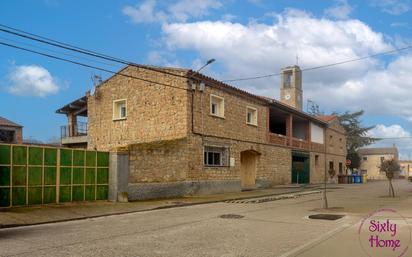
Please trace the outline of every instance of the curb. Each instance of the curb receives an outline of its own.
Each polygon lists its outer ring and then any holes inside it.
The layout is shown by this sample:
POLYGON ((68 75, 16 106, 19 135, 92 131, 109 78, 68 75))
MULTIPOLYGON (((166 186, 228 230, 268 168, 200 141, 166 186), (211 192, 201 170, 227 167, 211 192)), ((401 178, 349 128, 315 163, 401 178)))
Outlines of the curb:
POLYGON ((238 201, 250 199, 258 199, 266 197, 275 196, 279 196, 283 195, 287 196, 283 198, 281 196, 278 200, 282 199, 297 198, 290 195, 297 193, 298 197, 303 195, 310 194, 319 193, 319 190, 315 191, 296 190, 297 191, 293 191, 285 193, 273 193, 264 195, 256 196, 250 196, 230 198, 231 199, 213 200, 200 202, 188 203, 182 203, 169 205, 165 205, 146 209, 138 210, 127 211, 116 213, 109 213, 97 215, 89 216, 77 217, 73 218, 63 219, 41 222, 20 224, 8 224, 4 225, 0 224, 0 230, 5 229, 21 227, 34 226, 41 225, 58 223, 71 221, 75 221, 89 219, 105 217, 112 216, 135 213, 145 212, 166 209, 184 207, 198 205, 215 203, 224 202, 238 201))

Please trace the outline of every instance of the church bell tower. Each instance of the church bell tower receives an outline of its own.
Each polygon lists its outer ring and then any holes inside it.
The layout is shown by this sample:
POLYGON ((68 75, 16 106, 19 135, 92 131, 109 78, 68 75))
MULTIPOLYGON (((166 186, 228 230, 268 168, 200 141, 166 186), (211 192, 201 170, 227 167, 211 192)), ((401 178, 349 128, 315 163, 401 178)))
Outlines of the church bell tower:
POLYGON ((297 109, 297 110, 302 111, 302 73, 298 65, 287 67, 281 70, 281 77, 280 100, 281 102, 290 106, 297 109))

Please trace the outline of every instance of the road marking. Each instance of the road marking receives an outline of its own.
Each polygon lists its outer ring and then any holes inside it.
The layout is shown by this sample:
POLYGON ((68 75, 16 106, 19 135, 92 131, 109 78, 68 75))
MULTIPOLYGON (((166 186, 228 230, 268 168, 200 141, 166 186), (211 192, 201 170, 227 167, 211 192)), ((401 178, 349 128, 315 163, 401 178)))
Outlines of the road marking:
POLYGON ((324 234, 319 237, 293 249, 279 256, 279 257, 283 257, 296 256, 301 253, 308 248, 310 248, 315 245, 319 243, 328 239, 334 235, 341 232, 346 229, 353 225, 352 224, 346 223, 324 234))

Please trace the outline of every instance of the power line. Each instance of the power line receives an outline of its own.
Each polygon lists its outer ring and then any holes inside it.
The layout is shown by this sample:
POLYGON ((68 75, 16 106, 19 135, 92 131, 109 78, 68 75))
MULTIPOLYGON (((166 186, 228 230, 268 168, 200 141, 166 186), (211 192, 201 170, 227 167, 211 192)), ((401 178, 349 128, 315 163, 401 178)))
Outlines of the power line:
MULTIPOLYGON (((301 72, 306 71, 316 70, 344 64, 348 63, 367 59, 375 57, 382 55, 385 55, 410 49, 412 49, 412 44, 401 48, 397 48, 389 51, 383 52, 378 53, 362 57, 357 58, 329 64, 318 66, 302 69, 301 68, 301 72)), ((222 82, 227 82, 242 81, 258 79, 266 78, 270 77, 279 76, 283 74, 281 73, 274 73, 270 74, 258 76, 235 79, 222 80, 222 82)))
POLYGON ((13 40, 8 38, 2 37, 0 35, 0 39, 2 39, 11 42, 27 46, 36 48, 42 50, 43 50, 57 54, 65 55, 71 57, 78 58, 76 59, 81 59, 92 62, 103 64, 105 65, 114 67, 119 68, 119 67, 112 63, 104 62, 98 60, 94 60, 86 57, 79 56, 52 50, 47 48, 45 48, 35 45, 23 42, 17 40, 13 40))
POLYGON ((141 78, 125 74, 124 74, 103 68, 71 60, 64 58, 41 52, 29 49, 15 45, 6 43, 0 41, 0 45, 2 45, 17 49, 24 51, 33 53, 39 55, 54 59, 66 62, 85 67, 98 70, 109 73, 113 74, 117 74, 126 77, 140 80, 146 82, 160 85, 173 88, 184 90, 188 91, 188 89, 178 87, 163 83, 146 79, 141 78))
POLYGON ((41 36, 32 33, 17 29, 1 24, 0 25, 0 31, 17 36, 42 43, 56 47, 62 48, 67 50, 72 51, 91 56, 97 58, 105 59, 106 60, 136 67, 149 70, 154 71, 165 74, 183 78, 189 78, 186 76, 173 73, 151 67, 145 66, 147 65, 142 65, 132 62, 115 57, 78 47, 73 45, 62 42, 41 36))

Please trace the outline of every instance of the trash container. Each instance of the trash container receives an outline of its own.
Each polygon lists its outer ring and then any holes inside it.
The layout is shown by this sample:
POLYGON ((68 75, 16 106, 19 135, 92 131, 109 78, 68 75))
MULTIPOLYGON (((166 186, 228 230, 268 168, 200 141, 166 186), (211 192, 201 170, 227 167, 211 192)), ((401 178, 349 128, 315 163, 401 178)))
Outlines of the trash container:
POLYGON ((344 175, 338 175, 338 182, 339 184, 343 184, 344 182, 344 175))
POLYGON ((365 174, 361 176, 363 177, 362 183, 367 183, 367 175, 365 174))
POLYGON ((354 183, 358 184, 362 182, 361 181, 360 175, 354 175, 354 183))
POLYGON ((348 175, 348 184, 352 184, 353 182, 353 175, 348 175))

